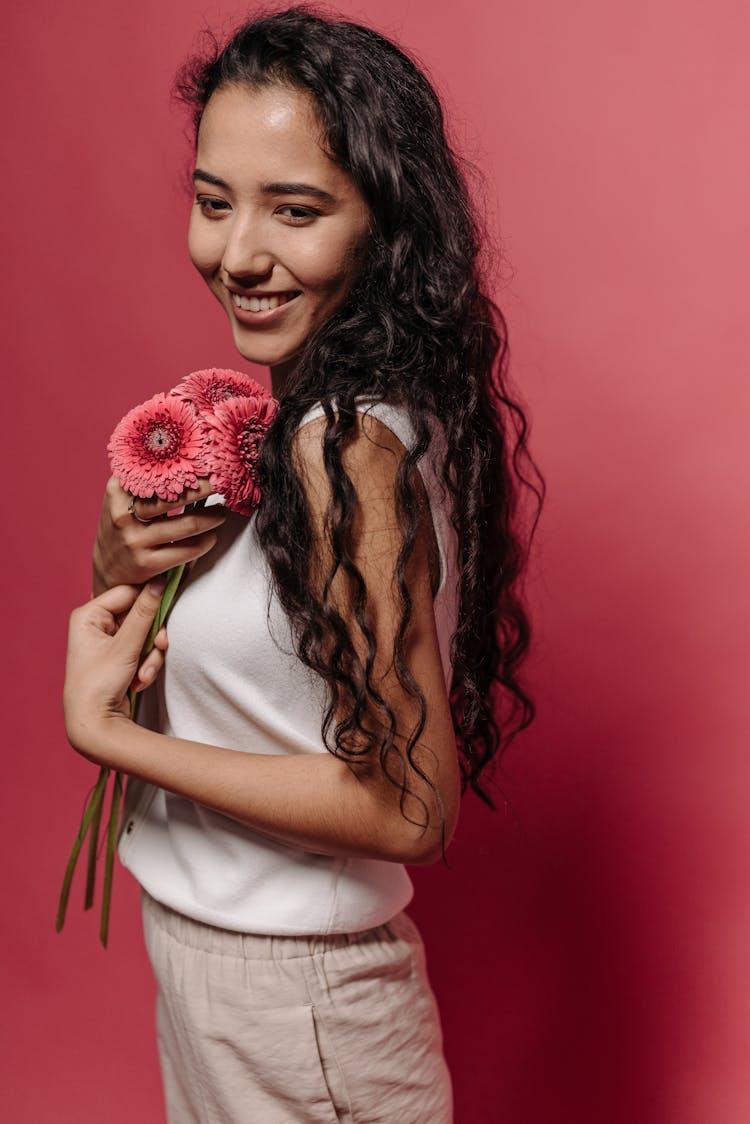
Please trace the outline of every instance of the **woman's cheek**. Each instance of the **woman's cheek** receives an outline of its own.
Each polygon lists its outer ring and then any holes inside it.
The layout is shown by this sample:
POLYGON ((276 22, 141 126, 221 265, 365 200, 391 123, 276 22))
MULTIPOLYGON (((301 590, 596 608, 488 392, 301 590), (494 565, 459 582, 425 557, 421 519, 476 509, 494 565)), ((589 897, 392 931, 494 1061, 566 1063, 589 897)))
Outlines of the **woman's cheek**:
POLYGON ((317 245, 304 255, 297 257, 295 275, 302 285, 310 291, 316 292, 321 298, 338 301, 348 289, 356 271, 351 245, 343 240, 340 243, 317 245))
POLYGON ((213 272, 219 267, 221 260, 221 240, 217 237, 217 233, 191 219, 188 230, 188 250, 191 260, 198 271, 205 275, 213 272))

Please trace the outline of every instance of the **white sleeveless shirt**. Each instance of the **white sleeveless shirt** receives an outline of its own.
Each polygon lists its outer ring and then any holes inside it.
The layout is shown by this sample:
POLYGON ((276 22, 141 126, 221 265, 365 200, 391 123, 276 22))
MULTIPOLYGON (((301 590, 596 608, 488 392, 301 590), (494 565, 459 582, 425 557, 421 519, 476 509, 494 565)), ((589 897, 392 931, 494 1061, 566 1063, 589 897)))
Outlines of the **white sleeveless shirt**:
MULTIPOLYGON (((256 533, 255 519, 229 514, 213 550, 194 564, 180 591, 169 618, 169 649, 162 675, 142 699, 141 723, 165 734, 251 753, 287 754, 327 752, 321 737, 321 720, 327 697, 323 681, 294 655, 290 625, 276 597, 256 533)), ((119 845, 120 859, 152 897, 181 913, 208 924, 243 932, 276 935, 356 932, 388 921, 412 899, 413 886, 403 865, 375 859, 321 855, 276 842, 203 805, 133 778, 129 779, 119 845)), ((429 501, 440 561, 440 579, 433 607, 447 687, 451 684, 450 642, 457 620, 456 536, 450 520, 450 504, 440 475, 444 450, 441 428, 435 424, 430 449, 418 464, 429 501)), ((405 409, 360 399, 356 406, 389 428, 407 449, 413 446, 415 437, 405 409)), ((321 407, 314 407, 300 424, 324 415, 321 407)))

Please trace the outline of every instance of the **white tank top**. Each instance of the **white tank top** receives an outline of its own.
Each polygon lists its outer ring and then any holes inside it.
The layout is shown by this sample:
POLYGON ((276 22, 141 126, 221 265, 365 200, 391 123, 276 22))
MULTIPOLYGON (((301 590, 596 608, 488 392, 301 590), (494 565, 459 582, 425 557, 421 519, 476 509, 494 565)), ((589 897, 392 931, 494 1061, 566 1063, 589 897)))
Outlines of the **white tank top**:
MULTIPOLYGON (((326 752, 320 729, 326 697, 324 682, 294 655, 290 625, 274 593, 255 527, 255 519, 230 514, 212 551, 194 564, 172 609, 169 622, 169 650, 162 675, 142 699, 141 723, 165 734, 251 753, 289 754, 326 752)), ((237 931, 277 935, 354 932, 386 922, 410 902, 414 888, 403 865, 382 860, 314 854, 272 840, 203 805, 132 778, 128 784, 119 848, 120 859, 153 898, 178 911, 205 923, 237 931)), ((446 685, 451 685, 450 642, 457 620, 456 536, 449 517, 450 505, 441 479, 442 430, 433 424, 433 442, 419 466, 429 501, 440 561, 440 582, 433 603, 446 685)), ((356 409, 371 413, 409 449, 415 441, 406 411, 393 405, 360 400, 356 409)), ((301 425, 323 415, 322 406, 307 413, 301 425)))

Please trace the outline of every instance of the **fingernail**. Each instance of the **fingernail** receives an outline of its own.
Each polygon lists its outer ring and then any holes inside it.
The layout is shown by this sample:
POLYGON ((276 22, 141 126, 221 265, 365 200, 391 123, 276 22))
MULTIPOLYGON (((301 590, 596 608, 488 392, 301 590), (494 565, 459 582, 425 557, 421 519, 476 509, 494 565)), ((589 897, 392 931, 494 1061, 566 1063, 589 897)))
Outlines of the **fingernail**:
POLYGON ((166 587, 166 578, 164 575, 160 575, 150 580, 146 589, 155 597, 161 597, 166 587))
POLYGON ((155 669, 152 667, 148 667, 139 671, 139 677, 141 681, 145 684, 150 683, 153 679, 155 675, 155 669))

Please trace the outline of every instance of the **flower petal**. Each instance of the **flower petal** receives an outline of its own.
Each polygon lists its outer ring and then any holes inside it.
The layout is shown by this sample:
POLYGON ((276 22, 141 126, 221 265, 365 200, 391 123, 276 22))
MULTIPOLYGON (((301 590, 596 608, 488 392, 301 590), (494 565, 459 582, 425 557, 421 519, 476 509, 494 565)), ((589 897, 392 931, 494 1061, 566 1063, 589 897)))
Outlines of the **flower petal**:
POLYGON ((189 373, 169 393, 190 404, 198 413, 213 413, 219 404, 231 398, 240 397, 259 397, 270 398, 268 391, 259 383, 248 375, 232 370, 212 368, 189 373))
POLYGON ((162 393, 133 408, 118 423, 107 445, 113 474, 118 476, 124 489, 141 498, 150 498, 155 495, 164 500, 174 501, 188 488, 196 488, 199 477, 208 475, 208 455, 209 436, 204 424, 189 405, 177 398, 162 393))
POLYGON ((248 515, 259 505, 261 494, 257 463, 260 442, 274 419, 278 406, 276 399, 265 396, 231 398, 217 404, 213 413, 203 416, 210 438, 207 458, 212 486, 225 497, 226 506, 231 510, 248 515))

